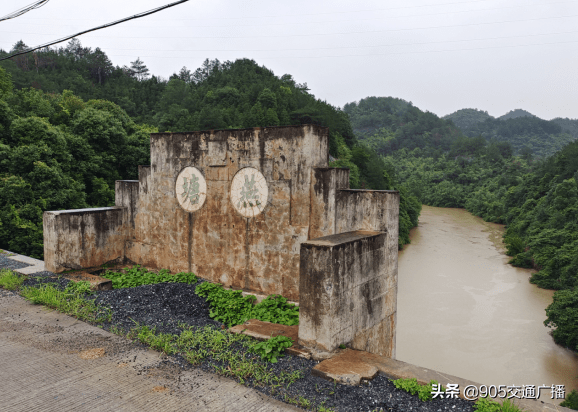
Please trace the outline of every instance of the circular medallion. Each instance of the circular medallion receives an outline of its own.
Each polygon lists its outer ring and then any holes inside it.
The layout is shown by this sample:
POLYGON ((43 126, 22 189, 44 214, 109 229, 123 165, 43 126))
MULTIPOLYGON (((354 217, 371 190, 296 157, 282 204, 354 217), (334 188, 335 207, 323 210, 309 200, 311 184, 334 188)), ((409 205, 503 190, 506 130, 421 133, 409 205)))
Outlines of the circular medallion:
POLYGON ((256 169, 249 166, 238 171, 233 178, 231 185, 231 200, 234 207, 243 217, 252 217, 256 216, 262 212, 266 205, 268 197, 268 187, 264 176, 256 169))
POLYGON ((175 191, 178 202, 183 209, 189 212, 196 211, 202 207, 206 199, 207 187, 205 179, 199 170, 194 167, 186 167, 178 175, 175 186, 175 191))

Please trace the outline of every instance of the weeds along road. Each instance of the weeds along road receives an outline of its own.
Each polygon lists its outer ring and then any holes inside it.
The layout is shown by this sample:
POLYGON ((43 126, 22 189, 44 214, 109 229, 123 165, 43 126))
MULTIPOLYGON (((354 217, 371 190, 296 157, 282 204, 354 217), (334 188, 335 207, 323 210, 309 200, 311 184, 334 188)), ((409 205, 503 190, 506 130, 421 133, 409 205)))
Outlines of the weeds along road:
POLYGON ((3 411, 10 412, 59 411, 290 411, 296 411, 300 409, 267 397, 257 391, 238 384, 231 380, 196 369, 184 370, 158 353, 144 348, 123 338, 68 316, 28 302, 14 293, 0 289, 0 404, 3 411))

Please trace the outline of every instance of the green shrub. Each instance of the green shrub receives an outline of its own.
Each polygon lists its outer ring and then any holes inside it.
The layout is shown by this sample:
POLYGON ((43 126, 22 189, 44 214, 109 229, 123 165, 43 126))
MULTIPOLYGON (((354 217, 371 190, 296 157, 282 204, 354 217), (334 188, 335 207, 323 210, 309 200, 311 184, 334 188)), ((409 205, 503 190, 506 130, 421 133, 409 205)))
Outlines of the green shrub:
POLYGON ((578 391, 574 390, 572 390, 572 392, 566 396, 566 398, 561 404, 560 402, 560 406, 566 407, 574 410, 578 410, 578 391))
POLYGON ((393 380, 393 384, 398 388, 406 391, 413 395, 418 395, 419 399, 424 402, 433 399, 432 394, 432 388, 434 384, 437 386, 438 382, 432 379, 428 385, 422 385, 418 383, 416 378, 408 378, 406 379, 401 379, 393 380))
POLYGON ((276 363, 278 357, 283 356, 282 353, 285 349, 290 347, 293 343, 292 339, 285 336, 280 335, 278 336, 269 338, 268 340, 255 344, 251 349, 251 351, 261 356, 261 359, 272 363, 276 363))
POLYGON ((13 271, 6 269, 2 269, 0 272, 0 287, 9 290, 15 290, 19 288, 22 284, 26 277, 16 275, 13 271))
POLYGON ((112 280, 113 289, 133 287, 144 285, 168 282, 169 283, 185 283, 192 284, 196 283, 198 279, 193 273, 181 272, 171 276, 170 271, 163 269, 156 273, 148 270, 139 265, 136 265, 131 268, 125 268, 125 272, 106 271, 101 277, 112 280))
POLYGON ((557 343, 578 351, 578 288, 571 290, 562 290, 554 292, 553 301, 546 309, 547 318, 544 322, 545 325, 554 328, 552 335, 554 339, 557 343))
POLYGON ((243 297, 241 291, 224 289, 222 285, 205 282, 196 287, 195 293, 199 296, 205 297, 210 305, 210 317, 214 319, 222 322, 229 326, 241 324, 250 319, 256 319, 269 322, 287 325, 297 325, 299 321, 299 314, 297 305, 288 303, 287 299, 277 295, 271 295, 255 306, 254 304, 256 297, 252 295, 243 297))

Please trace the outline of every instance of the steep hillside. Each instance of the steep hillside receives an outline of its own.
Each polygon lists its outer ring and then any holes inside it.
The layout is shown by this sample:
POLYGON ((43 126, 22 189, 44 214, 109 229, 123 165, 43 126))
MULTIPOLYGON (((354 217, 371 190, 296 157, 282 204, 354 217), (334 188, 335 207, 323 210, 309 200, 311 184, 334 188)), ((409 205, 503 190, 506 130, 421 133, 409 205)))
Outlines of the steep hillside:
POLYGON ((405 100, 388 97, 368 97, 359 101, 346 104, 343 109, 349 116, 354 131, 361 142, 374 149, 381 154, 387 154, 404 148, 410 150, 417 148, 429 151, 448 151, 457 137, 461 135, 460 130, 449 121, 442 119, 430 112, 424 112, 405 100))
POLYGON ((456 126, 463 130, 469 128, 473 126, 477 123, 482 122, 488 119, 493 119, 493 117, 486 112, 488 111, 484 111, 476 109, 461 109, 451 114, 444 116, 443 119, 447 120, 451 120, 456 126))
POLYGON ((503 120, 513 119, 521 117, 538 117, 525 110, 521 109, 514 109, 516 110, 512 110, 505 114, 499 117, 498 118, 498 119, 503 120))
POLYGON ((550 121, 561 126, 564 131, 570 134, 575 138, 573 139, 578 139, 578 119, 560 118, 555 118, 550 121))

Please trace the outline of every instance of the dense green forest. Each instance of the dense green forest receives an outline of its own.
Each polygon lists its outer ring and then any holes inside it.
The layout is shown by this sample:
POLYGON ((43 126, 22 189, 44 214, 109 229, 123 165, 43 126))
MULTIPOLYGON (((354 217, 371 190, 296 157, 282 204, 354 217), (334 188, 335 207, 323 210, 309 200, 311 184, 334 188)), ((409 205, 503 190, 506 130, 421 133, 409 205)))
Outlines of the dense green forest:
MULTIPOLYGON (((121 179, 137 179, 137 165, 150 163, 150 132, 177 131, 303 124, 310 123, 330 127, 330 153, 334 158, 333 167, 350 167, 352 188, 399 189, 402 194, 400 217, 400 247, 409 241, 409 229, 417 224, 421 203, 396 182, 395 172, 375 151, 357 142, 347 114, 310 94, 306 84, 297 84, 290 75, 276 76, 268 69, 247 58, 233 62, 206 61, 194 73, 184 68, 166 80, 150 74, 144 63, 139 58, 128 67, 115 67, 101 50, 82 47, 79 41, 73 40, 65 47, 17 57, 0 63, 0 247, 41 259, 43 255, 42 214, 46 210, 107 206, 114 204, 114 181, 121 179)), ((27 47, 19 41, 12 51, 27 47)))
POLYGON ((512 146, 514 153, 527 156, 531 155, 542 158, 552 155, 561 149, 567 144, 578 139, 578 120, 556 118, 550 121, 543 120, 526 111, 519 109, 511 111, 498 118, 494 118, 486 112, 474 109, 461 109, 443 118, 452 121, 467 136, 471 137, 482 136, 490 141, 507 142, 512 146))
POLYGON ((553 335, 556 342, 578 351, 578 142, 573 141, 548 158, 540 159, 528 151, 517 156, 509 142, 479 136, 469 137, 454 125, 493 122, 516 125, 516 121, 524 120, 519 127, 541 127, 545 130, 557 130, 558 125, 525 115, 519 111, 509 113, 504 121, 490 118, 487 113, 470 109, 460 111, 455 119, 441 119, 432 113, 424 112, 399 99, 370 97, 359 102, 347 104, 344 109, 350 116, 354 131, 358 133, 361 144, 367 144, 376 149, 395 172, 398 181, 423 203, 431 206, 464 208, 488 221, 506 224, 505 243, 513 265, 538 269, 530 281, 541 287, 557 290, 553 302, 547 309, 547 323, 555 328, 553 335))
MULTIPOLYGON (((193 72, 184 67, 167 80, 151 74, 139 58, 126 67, 114 66, 102 50, 85 48, 76 40, 63 47, 0 62, 0 247, 35 257, 42 257, 42 211, 110 205, 114 202, 114 180, 136 178, 138 164, 149 164, 149 134, 154 131, 174 131, 315 123, 330 128, 331 165, 350 168, 352 188, 400 189, 400 245, 409 242, 409 229, 416 225, 422 203, 434 206, 463 207, 484 219, 508 225, 505 239, 513 264, 539 270, 531 279, 541 287, 557 289, 553 303, 548 309, 548 322, 555 326, 554 339, 565 346, 578 349, 578 264, 577 215, 578 143, 569 143, 577 138, 578 120, 565 119, 545 121, 518 110, 496 119, 481 111, 467 108, 442 119, 399 98, 370 97, 345 105, 342 110, 314 97, 305 84, 296 83, 291 75, 276 76, 273 72, 249 59, 225 62, 207 60, 193 72)), ((26 46, 18 42, 13 50, 26 46)))

